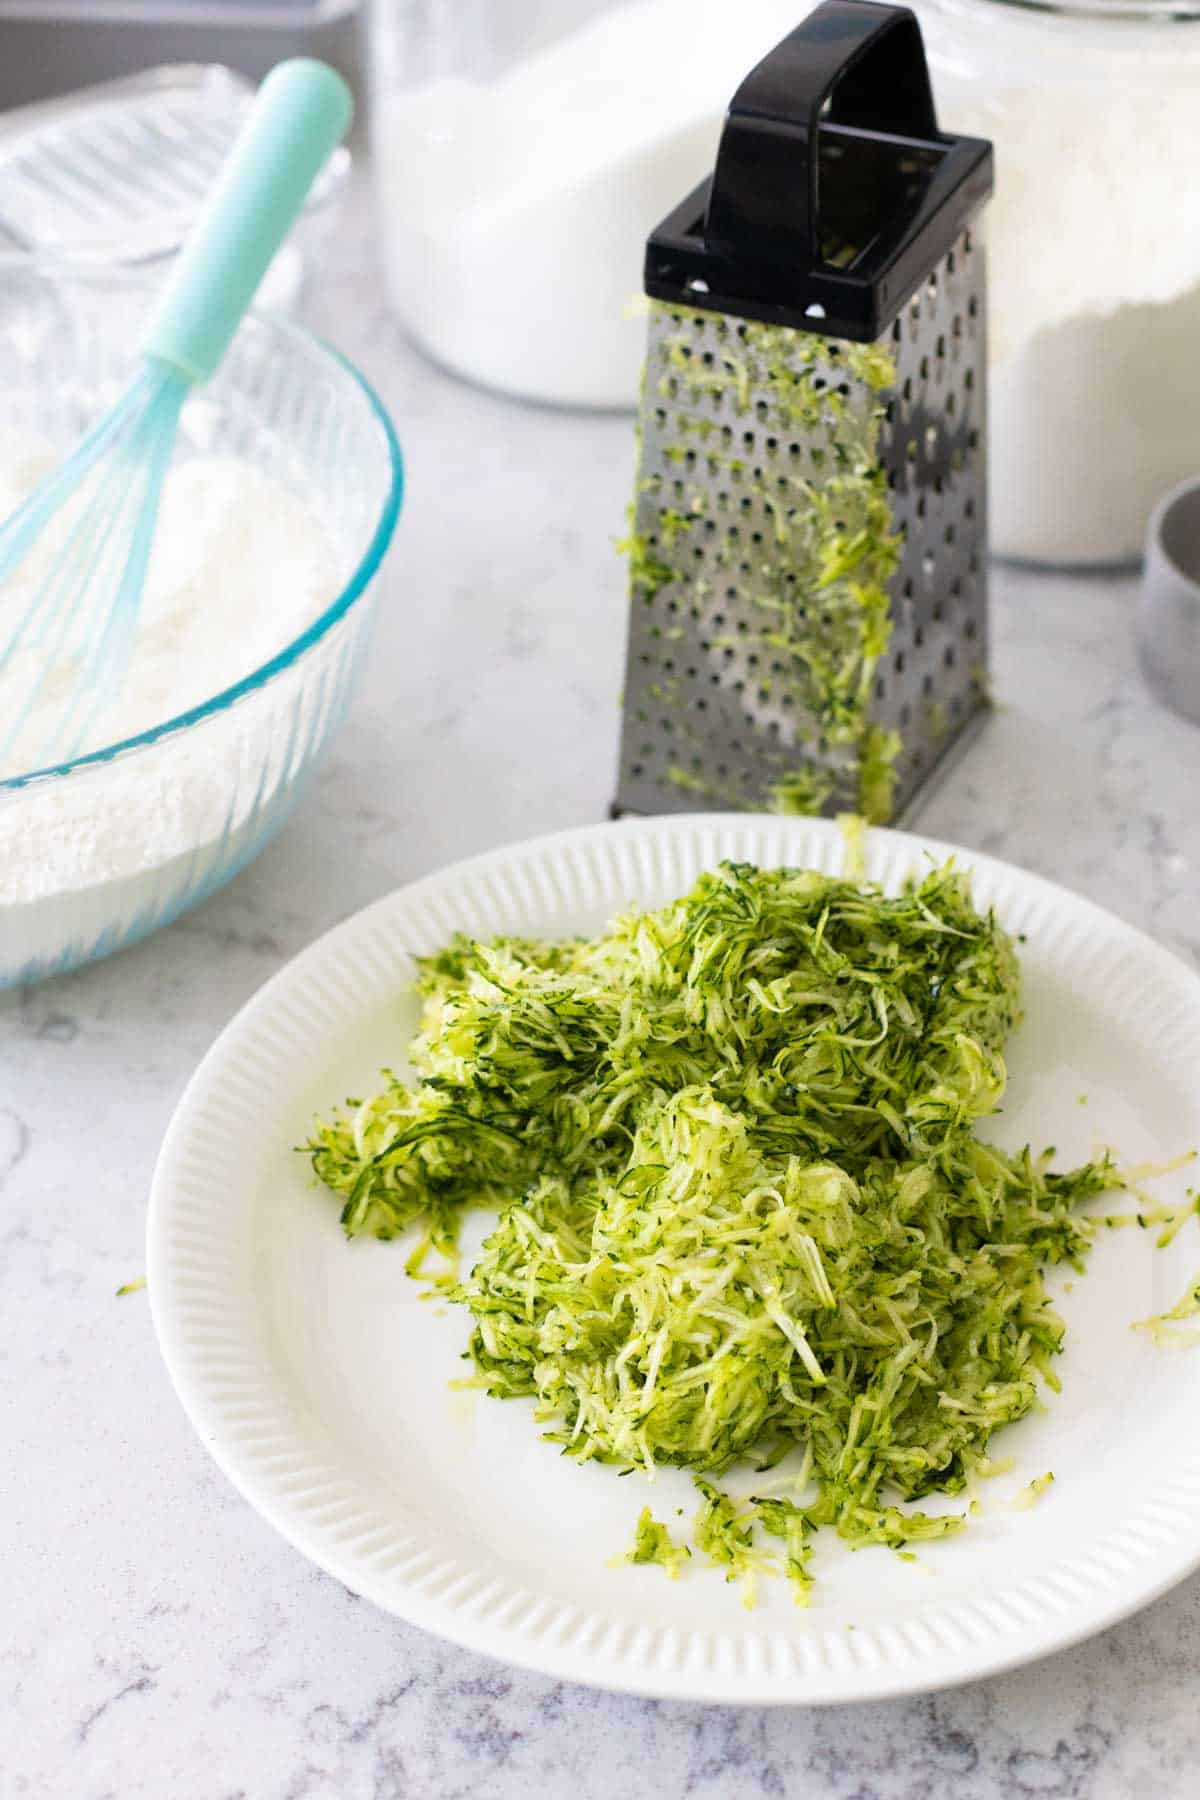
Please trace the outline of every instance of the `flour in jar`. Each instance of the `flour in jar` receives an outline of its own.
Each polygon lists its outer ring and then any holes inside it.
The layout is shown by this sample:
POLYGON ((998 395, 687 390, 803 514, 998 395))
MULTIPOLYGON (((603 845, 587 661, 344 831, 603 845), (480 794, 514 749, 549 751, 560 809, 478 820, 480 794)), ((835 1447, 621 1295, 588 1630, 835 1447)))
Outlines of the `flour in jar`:
MULTIPOLYGON (((279 482, 240 458, 200 456, 173 468, 164 488, 134 652, 122 684, 101 709, 81 750, 95 750, 123 741, 208 702, 276 656, 321 613, 338 591, 335 545, 310 509, 279 482)), ((0 796, 0 904, 31 902, 56 892, 125 879, 193 848, 225 827, 228 792, 271 747, 243 742, 244 733, 184 735, 151 767, 134 758, 0 796), (233 754, 241 767, 225 767, 233 754)), ((68 663, 55 669, 0 766, 0 778, 27 772, 51 734, 73 672, 68 663)), ((44 470, 47 460, 41 446, 0 444, 0 516, 7 516, 44 470)), ((0 642, 17 610, 31 595, 53 546, 53 532, 39 564, 32 559, 0 591, 0 642)), ((30 664, 15 659, 0 672, 0 719, 17 717, 30 695, 30 664)))

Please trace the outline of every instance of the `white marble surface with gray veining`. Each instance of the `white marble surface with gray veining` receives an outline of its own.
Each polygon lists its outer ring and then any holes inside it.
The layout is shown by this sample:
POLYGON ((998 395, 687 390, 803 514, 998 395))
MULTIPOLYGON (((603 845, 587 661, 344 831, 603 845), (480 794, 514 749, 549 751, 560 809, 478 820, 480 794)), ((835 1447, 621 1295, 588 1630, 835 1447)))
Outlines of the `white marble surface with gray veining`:
MULTIPOLYGON (((113 1297, 142 1267, 146 1196, 158 1143, 188 1075, 219 1029, 285 959, 366 901, 465 852, 603 816, 611 792, 624 608, 622 570, 613 548, 630 488, 632 439, 627 420, 536 412, 461 387, 417 358, 385 315, 361 193, 313 313, 320 327, 362 363, 395 413, 410 465, 407 508, 390 563, 376 649, 361 697, 307 803, 258 863, 210 903, 136 949, 82 973, 0 999, 0 1336, 4 1352, 0 1485, 0 1795, 77 1800, 306 1800, 567 1800, 821 1796, 823 1800, 1174 1800, 1195 1794, 1200 1776, 1200 1576, 1101 1638, 1025 1671, 926 1699, 829 1710, 736 1711, 614 1697, 523 1674, 456 1649, 383 1615, 304 1562, 234 1494, 192 1434, 171 1391, 154 1343, 145 1294, 113 1297)), ((1200 735, 1152 706, 1134 666, 1131 582, 1001 572, 993 585, 999 709, 970 755, 920 819, 927 831, 996 853, 1080 889, 1200 964, 1200 735)))

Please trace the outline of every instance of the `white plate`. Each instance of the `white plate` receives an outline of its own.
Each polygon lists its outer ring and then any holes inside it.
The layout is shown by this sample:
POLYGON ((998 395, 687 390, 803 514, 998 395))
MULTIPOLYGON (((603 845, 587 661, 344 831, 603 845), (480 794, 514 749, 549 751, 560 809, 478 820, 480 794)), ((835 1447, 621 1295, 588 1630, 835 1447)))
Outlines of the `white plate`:
MULTIPOLYGON (((540 1441, 526 1405, 449 1392, 467 1337, 466 1314, 435 1309, 403 1275, 404 1246, 342 1239, 335 1204, 295 1152, 316 1112, 373 1084, 381 1064, 399 1065, 416 1017, 411 962, 460 927, 477 934, 591 932, 629 902, 661 904, 723 857, 840 869, 843 840, 828 822, 726 816, 626 822, 563 834, 472 860, 395 893, 329 933, 273 979, 221 1035, 183 1097, 159 1158, 149 1218, 149 1288, 165 1360, 201 1439, 246 1498, 310 1559, 383 1608, 472 1648, 565 1678, 664 1696, 750 1703, 839 1701, 930 1689, 1013 1666, 1097 1631, 1151 1599, 1200 1563, 1200 1356, 1162 1350, 1128 1324, 1173 1303, 1200 1264, 1195 1226, 1162 1252, 1137 1228, 1105 1235, 1088 1272, 1060 1301, 1069 1326, 1061 1395, 997 1440, 1018 1468, 984 1488, 985 1517, 907 1565, 880 1547, 852 1553, 828 1533, 818 1548, 814 1606, 797 1610, 783 1581, 765 1582, 757 1610, 746 1612, 718 1571, 693 1566, 675 1583, 653 1568, 609 1567, 648 1497, 662 1518, 696 1503, 688 1478, 669 1470, 653 1485, 564 1459, 540 1441), (1008 1510, 1005 1499, 1048 1468, 1057 1482, 1031 1511, 1008 1510)), ((1127 1160, 1164 1159, 1200 1141, 1200 980, 1149 940, 1080 898, 994 860, 958 852, 975 873, 975 895, 1024 935, 1026 1021, 1010 1049, 1011 1093, 994 1135, 1007 1144, 1057 1142, 1064 1164, 1110 1141, 1127 1160)), ((937 843, 876 831, 866 839, 867 873, 892 887, 937 843)), ((1158 1184, 1162 1198, 1182 1198, 1190 1176, 1182 1171, 1158 1184)))

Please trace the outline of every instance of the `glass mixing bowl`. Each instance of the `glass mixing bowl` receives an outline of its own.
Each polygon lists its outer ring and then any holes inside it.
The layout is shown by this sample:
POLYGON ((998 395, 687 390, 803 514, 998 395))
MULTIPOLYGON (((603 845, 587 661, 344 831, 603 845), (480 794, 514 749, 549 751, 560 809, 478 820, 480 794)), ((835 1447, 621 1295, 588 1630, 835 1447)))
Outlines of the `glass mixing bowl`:
MULTIPOLYGON (((200 705, 152 729, 42 772, 0 780, 0 988, 59 973, 126 946, 171 920, 229 880, 266 846, 294 805, 341 722, 361 671, 376 599, 375 579, 396 523, 402 495, 401 457, 394 430, 377 396, 347 360, 294 324, 275 316, 248 316, 215 378, 192 395, 183 411, 177 456, 228 455, 243 458, 298 496, 322 524, 333 549, 337 588, 319 617, 303 622, 270 659, 200 705)), ((128 377, 141 319, 156 297, 156 286, 127 273, 56 275, 8 270, 0 287, 0 389, 4 394, 3 435, 19 443, 37 438, 64 453, 118 395, 128 377)))

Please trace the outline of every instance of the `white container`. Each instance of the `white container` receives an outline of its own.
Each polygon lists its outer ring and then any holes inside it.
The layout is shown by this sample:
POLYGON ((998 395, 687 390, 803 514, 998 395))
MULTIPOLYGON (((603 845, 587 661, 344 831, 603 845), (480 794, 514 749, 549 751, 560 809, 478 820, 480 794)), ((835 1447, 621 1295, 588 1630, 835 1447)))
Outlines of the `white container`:
POLYGON ((1200 213, 1195 186, 1200 160, 1200 15, 1198 0, 1119 0, 1119 5, 1037 7, 998 0, 914 0, 925 34, 940 121, 951 130, 990 138, 995 145, 996 189, 988 220, 989 272, 991 539, 998 554, 1056 563, 1120 563, 1139 557, 1151 508, 1165 491, 1200 468, 1200 213))
POLYGON ((804 0, 757 0, 739 11, 722 0, 375 0, 369 11, 373 153, 388 292, 400 318, 431 357, 476 382, 527 398, 564 404, 632 408, 636 403, 645 335, 637 310, 646 235, 711 167, 725 108, 742 75, 805 13, 804 0))

